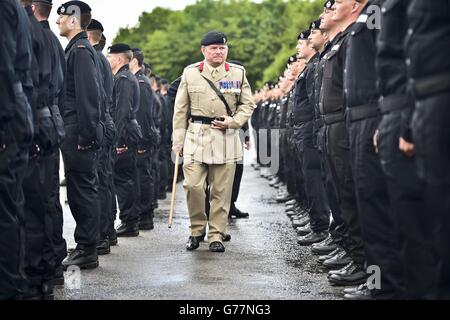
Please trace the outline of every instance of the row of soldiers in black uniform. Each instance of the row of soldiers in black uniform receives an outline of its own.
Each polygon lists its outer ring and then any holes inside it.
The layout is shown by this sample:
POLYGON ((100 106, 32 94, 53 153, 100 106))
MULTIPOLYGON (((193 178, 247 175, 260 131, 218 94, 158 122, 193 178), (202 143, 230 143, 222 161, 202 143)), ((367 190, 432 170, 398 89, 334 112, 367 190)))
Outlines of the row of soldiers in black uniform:
POLYGON ((310 30, 301 33, 298 39, 298 56, 291 57, 286 72, 277 85, 270 84, 256 94, 257 109, 252 118, 252 124, 261 149, 263 139, 280 130, 279 148, 282 167, 276 176, 272 174, 264 161, 259 161, 262 175, 272 180, 270 184, 280 189, 277 201, 287 203, 286 211, 298 233, 300 245, 311 245, 321 264, 330 270, 328 276, 330 284, 338 286, 360 286, 344 290, 345 298, 353 299, 449 299, 450 295, 450 61, 450 0, 385 0, 375 1, 331 0, 326 2, 320 19, 311 24, 310 30))
POLYGON ((168 90, 168 84, 157 77, 149 77, 149 69, 144 67, 144 57, 141 51, 122 44, 110 47, 107 59, 102 53, 105 40, 101 23, 91 18, 91 9, 86 3, 79 1, 68 1, 57 10, 60 35, 70 40, 65 50, 50 29, 47 19, 52 9, 52 0, 0 0, 0 100, 0 299, 53 299, 53 286, 64 284, 63 270, 75 266, 82 269, 95 268, 99 265, 98 255, 110 253, 110 247, 117 244, 117 236, 138 236, 140 230, 153 230, 153 214, 158 198, 164 198, 171 179, 171 122, 176 90, 168 90), (60 149, 63 155, 69 206, 76 222, 75 237, 77 247, 67 256, 66 242, 63 237, 63 213, 59 198, 60 149), (114 225, 118 208, 122 224, 115 230, 114 225))

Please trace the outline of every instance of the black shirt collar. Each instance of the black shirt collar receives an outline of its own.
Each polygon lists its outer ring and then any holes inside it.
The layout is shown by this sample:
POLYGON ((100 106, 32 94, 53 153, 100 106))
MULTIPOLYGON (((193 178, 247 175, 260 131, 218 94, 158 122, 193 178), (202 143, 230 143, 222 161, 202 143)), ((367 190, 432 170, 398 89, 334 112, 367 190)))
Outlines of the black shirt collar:
POLYGON ((118 74, 122 72, 123 71, 128 71, 129 69, 129 64, 125 64, 127 65, 122 66, 117 73, 118 74))
POLYGON ((65 51, 68 52, 72 47, 78 40, 85 39, 87 40, 87 33, 84 31, 82 31, 79 33, 74 37, 72 39, 67 46, 65 51))
POLYGON ((44 21, 40 21, 40 23, 44 29, 50 29, 49 23, 48 20, 42 20, 44 21))

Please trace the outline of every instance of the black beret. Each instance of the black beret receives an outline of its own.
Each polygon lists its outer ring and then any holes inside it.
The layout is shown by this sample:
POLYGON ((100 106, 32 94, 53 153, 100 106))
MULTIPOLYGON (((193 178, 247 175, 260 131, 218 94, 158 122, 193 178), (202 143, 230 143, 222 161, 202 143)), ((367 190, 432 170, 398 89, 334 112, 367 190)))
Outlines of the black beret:
POLYGON ((216 44, 220 44, 222 45, 227 44, 227 38, 225 34, 221 32, 212 31, 214 32, 210 32, 205 35, 202 40, 201 43, 202 46, 206 46, 216 44))
POLYGON ((33 3, 41 3, 46 4, 51 6, 53 5, 52 0, 33 0, 33 3))
POLYGON ((134 53, 138 52, 142 52, 143 51, 139 48, 131 48, 131 51, 134 53))
POLYGON ((314 21, 313 21, 310 26, 310 28, 311 30, 320 29, 321 19, 319 19, 314 21))
POLYGON ((304 31, 298 36, 298 40, 307 40, 310 34, 310 30, 306 30, 304 31))
POLYGON ((331 9, 333 6, 335 2, 335 0, 327 0, 324 4, 324 8, 331 9))
POLYGON ((82 14, 91 12, 91 7, 90 9, 89 5, 84 2, 80 1, 70 1, 63 4, 59 7, 57 11, 58 15, 72 15, 78 12, 82 14))
POLYGON ((104 29, 102 25, 98 20, 92 19, 91 22, 87 28, 88 31, 95 30, 100 30, 102 33, 104 30, 104 29))
POLYGON ((113 54, 123 53, 129 51, 131 51, 131 48, 126 44, 117 44, 110 46, 108 49, 108 53, 113 54))

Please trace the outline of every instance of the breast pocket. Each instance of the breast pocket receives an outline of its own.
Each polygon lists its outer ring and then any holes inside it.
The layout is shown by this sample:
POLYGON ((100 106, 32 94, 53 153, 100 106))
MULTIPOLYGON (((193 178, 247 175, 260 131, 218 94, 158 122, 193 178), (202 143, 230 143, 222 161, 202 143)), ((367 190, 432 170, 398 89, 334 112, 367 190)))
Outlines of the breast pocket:
POLYGON ((324 58, 326 61, 324 67, 323 77, 328 79, 333 77, 333 61, 336 57, 338 51, 337 50, 333 50, 329 52, 324 58))
POLYGON ((202 96, 204 96, 206 92, 206 86, 188 86, 188 90, 189 96, 191 103, 191 109, 201 109, 201 102, 202 96))

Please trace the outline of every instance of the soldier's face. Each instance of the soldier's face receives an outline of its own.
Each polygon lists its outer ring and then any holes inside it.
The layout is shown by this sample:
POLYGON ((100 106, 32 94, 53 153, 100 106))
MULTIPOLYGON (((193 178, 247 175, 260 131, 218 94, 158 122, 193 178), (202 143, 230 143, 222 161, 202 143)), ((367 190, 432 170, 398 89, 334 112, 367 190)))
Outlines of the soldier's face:
POLYGON ((324 11, 320 17, 321 18, 321 22, 320 29, 325 30, 330 30, 335 23, 332 19, 334 11, 333 9, 324 9, 324 11))
POLYGON ((309 41, 307 40, 299 40, 298 43, 297 47, 298 53, 299 58, 306 58, 310 56, 312 52, 312 50, 309 44, 309 41))
POLYGON ((112 70, 114 70, 118 64, 119 62, 119 55, 115 54, 108 54, 107 58, 111 67, 112 70))
POLYGON ((208 46, 203 46, 202 48, 202 52, 204 56, 206 61, 210 64, 214 66, 218 66, 222 64, 226 61, 228 54, 228 46, 226 45, 212 45, 208 46))
POLYGON ((66 37, 69 33, 71 29, 70 17, 71 16, 64 15, 60 15, 57 20, 56 22, 59 28, 60 32, 60 36, 66 37))
POLYGON ((311 45, 314 49, 318 51, 321 49, 325 42, 325 39, 322 32, 319 30, 315 29, 313 30, 312 30, 309 38, 311 45))
POLYGON ((334 11, 332 17, 333 21, 340 22, 344 20, 349 17, 354 9, 358 4, 355 0, 336 0, 334 6, 333 5, 334 11))

